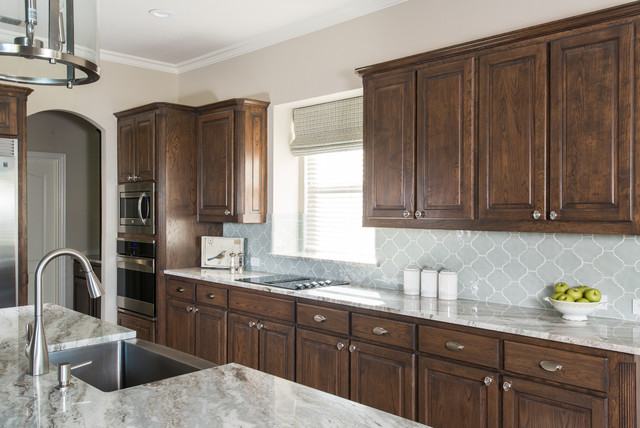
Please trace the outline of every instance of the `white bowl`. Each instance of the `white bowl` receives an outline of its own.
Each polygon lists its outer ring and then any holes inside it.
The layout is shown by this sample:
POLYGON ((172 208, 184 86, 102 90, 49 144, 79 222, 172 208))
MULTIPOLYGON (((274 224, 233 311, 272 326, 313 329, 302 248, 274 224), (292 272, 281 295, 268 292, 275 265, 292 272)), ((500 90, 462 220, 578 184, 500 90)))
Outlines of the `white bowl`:
POLYGON ((589 315, 599 307, 601 302, 582 303, 561 301, 555 300, 547 296, 544 300, 548 302, 558 311, 563 314, 562 317, 567 320, 574 321, 586 321, 589 315))

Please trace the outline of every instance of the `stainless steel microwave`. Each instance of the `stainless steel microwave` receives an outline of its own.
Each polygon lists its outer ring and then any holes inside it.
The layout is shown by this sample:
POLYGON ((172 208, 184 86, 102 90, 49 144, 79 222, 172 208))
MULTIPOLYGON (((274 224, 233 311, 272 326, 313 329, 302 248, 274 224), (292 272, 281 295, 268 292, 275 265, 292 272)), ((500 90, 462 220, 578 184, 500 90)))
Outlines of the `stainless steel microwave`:
POLYGON ((119 232, 123 233, 155 235, 155 183, 151 182, 139 182, 137 183, 128 183, 119 185, 119 232))

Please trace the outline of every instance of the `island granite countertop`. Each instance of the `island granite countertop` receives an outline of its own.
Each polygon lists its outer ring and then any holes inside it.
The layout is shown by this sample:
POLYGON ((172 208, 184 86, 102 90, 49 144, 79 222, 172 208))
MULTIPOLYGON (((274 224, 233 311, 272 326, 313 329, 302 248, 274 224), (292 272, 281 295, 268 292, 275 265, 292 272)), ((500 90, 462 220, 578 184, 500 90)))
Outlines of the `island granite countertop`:
MULTIPOLYGON (((52 367, 50 373, 35 378, 26 374, 27 360, 24 354, 24 327, 33 317, 32 307, 0 309, 0 420, 3 427, 168 427, 368 427, 425 427, 417 423, 236 364, 230 364, 127 389, 105 393, 74 377, 72 387, 65 392, 57 390, 56 370, 52 367)), ((55 305, 44 305, 45 328, 50 352, 135 337, 135 332, 55 305)))
POLYGON ((532 308, 468 300, 446 301, 405 295, 397 291, 352 285, 348 286, 335 286, 304 290, 291 290, 242 282, 237 279, 266 275, 260 272, 245 272, 241 274, 232 274, 225 270, 219 270, 195 268, 165 270, 164 274, 193 280, 215 283, 329 303, 337 304, 423 319, 548 340, 635 355, 640 355, 640 322, 635 322, 605 318, 592 317, 587 322, 574 322, 563 320, 558 312, 552 309, 532 308))

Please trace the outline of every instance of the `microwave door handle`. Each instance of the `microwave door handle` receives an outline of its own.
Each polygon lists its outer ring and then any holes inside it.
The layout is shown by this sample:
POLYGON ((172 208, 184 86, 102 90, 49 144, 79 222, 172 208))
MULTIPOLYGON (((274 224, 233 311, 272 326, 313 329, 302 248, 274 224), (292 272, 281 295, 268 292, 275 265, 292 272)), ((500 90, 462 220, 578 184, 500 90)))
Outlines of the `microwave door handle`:
POLYGON ((138 214, 139 218, 143 224, 144 225, 146 225, 147 219, 143 216, 142 211, 142 205, 144 198, 148 196, 148 195, 144 192, 139 195, 138 200, 138 214))

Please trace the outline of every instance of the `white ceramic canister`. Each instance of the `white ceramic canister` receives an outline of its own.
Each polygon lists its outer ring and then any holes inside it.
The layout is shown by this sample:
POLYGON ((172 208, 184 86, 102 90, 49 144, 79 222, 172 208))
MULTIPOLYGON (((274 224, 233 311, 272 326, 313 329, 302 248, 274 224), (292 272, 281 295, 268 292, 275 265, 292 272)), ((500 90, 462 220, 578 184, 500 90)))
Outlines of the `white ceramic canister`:
POLYGON ((456 300, 458 292, 458 276, 456 272, 453 272, 444 270, 439 272, 438 279, 438 298, 442 300, 456 300))
POLYGON ((404 270, 404 294, 409 295, 415 296, 420 295, 420 276, 421 270, 418 266, 412 265, 408 265, 404 270))
POLYGON ((421 271, 421 296, 428 298, 438 298, 438 271, 434 269, 426 268, 421 271))

